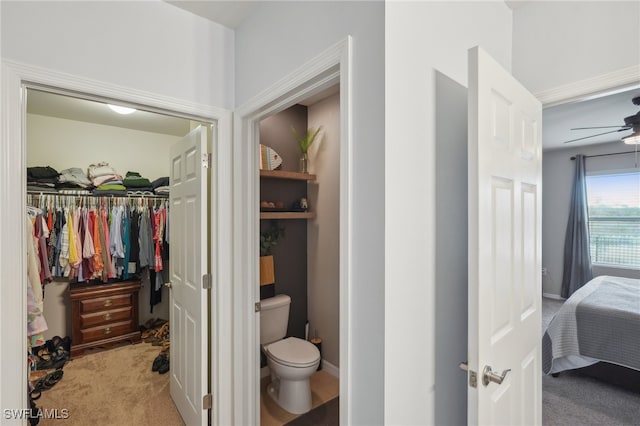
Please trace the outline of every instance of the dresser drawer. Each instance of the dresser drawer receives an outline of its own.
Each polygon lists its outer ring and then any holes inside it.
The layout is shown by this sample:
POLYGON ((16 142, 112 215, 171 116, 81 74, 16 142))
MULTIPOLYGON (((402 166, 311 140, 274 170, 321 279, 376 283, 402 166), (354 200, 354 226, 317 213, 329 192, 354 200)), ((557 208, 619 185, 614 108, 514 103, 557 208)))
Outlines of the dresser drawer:
POLYGON ((119 307, 132 306, 132 294, 118 294, 108 296, 88 299, 79 301, 81 314, 88 313, 100 312, 114 309, 119 307))
POLYGON ((94 342, 100 340, 119 336, 128 333, 132 331, 132 321, 125 321, 121 322, 106 324, 101 326, 84 329, 80 331, 83 343, 94 342))
POLYGON ((93 313, 88 313, 80 314, 80 327, 83 329, 109 323, 131 320, 133 307, 131 306, 93 313))

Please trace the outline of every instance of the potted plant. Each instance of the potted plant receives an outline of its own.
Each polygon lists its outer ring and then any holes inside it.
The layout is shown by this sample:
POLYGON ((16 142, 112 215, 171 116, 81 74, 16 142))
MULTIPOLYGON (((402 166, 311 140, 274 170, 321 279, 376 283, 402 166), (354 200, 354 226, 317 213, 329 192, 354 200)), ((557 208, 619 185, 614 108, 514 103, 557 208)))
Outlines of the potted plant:
POLYGON ((279 238, 284 236, 284 228, 280 228, 276 224, 272 224, 270 227, 260 234, 260 285, 275 284, 274 264, 273 259, 273 249, 277 244, 279 238))
POLYGON ((315 140, 320 131, 322 127, 321 125, 317 130, 309 129, 302 136, 298 134, 297 130, 292 125, 291 131, 299 146, 301 151, 301 155, 299 169, 300 173, 308 173, 308 151, 311 146, 315 140))

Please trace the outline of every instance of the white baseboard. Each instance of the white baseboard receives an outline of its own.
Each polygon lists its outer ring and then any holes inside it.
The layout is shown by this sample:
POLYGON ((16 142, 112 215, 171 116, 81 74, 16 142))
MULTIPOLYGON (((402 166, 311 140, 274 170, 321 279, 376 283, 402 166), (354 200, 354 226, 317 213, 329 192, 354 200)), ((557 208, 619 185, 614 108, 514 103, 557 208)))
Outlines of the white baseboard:
POLYGON ((334 365, 323 359, 322 362, 322 369, 331 375, 337 378, 339 378, 339 368, 334 365))
POLYGON ((542 296, 546 298, 554 299, 559 300, 567 300, 565 299, 559 295, 548 293, 543 293, 542 296))

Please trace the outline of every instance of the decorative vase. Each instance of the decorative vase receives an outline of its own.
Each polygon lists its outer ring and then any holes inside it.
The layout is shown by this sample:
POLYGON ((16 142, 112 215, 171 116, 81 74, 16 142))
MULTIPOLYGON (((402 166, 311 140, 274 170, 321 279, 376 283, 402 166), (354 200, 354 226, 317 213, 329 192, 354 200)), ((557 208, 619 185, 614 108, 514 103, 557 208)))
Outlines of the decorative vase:
POLYGON ((306 152, 301 155, 299 163, 299 172, 302 173, 308 173, 308 166, 309 158, 308 160, 308 155, 306 152))
POLYGON ((267 256, 261 256, 259 259, 260 285, 266 285, 275 283, 274 265, 273 255, 267 256))

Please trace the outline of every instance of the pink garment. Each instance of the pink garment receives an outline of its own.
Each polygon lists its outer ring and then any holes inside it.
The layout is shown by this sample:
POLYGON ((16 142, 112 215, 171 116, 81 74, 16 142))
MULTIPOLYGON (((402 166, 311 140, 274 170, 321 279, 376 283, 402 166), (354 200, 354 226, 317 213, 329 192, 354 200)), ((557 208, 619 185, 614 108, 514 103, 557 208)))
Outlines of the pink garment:
POLYGON ((35 237, 37 238, 38 256, 40 264, 40 279, 43 284, 51 281, 51 270, 49 266, 47 250, 47 242, 46 240, 49 234, 48 228, 45 232, 46 224, 42 215, 38 215, 34 223, 34 227, 35 237))
POLYGON ((160 209, 154 212, 155 230, 153 239, 155 246, 155 271, 159 272, 163 270, 162 256, 161 253, 162 243, 162 239, 164 224, 164 209, 160 209))

